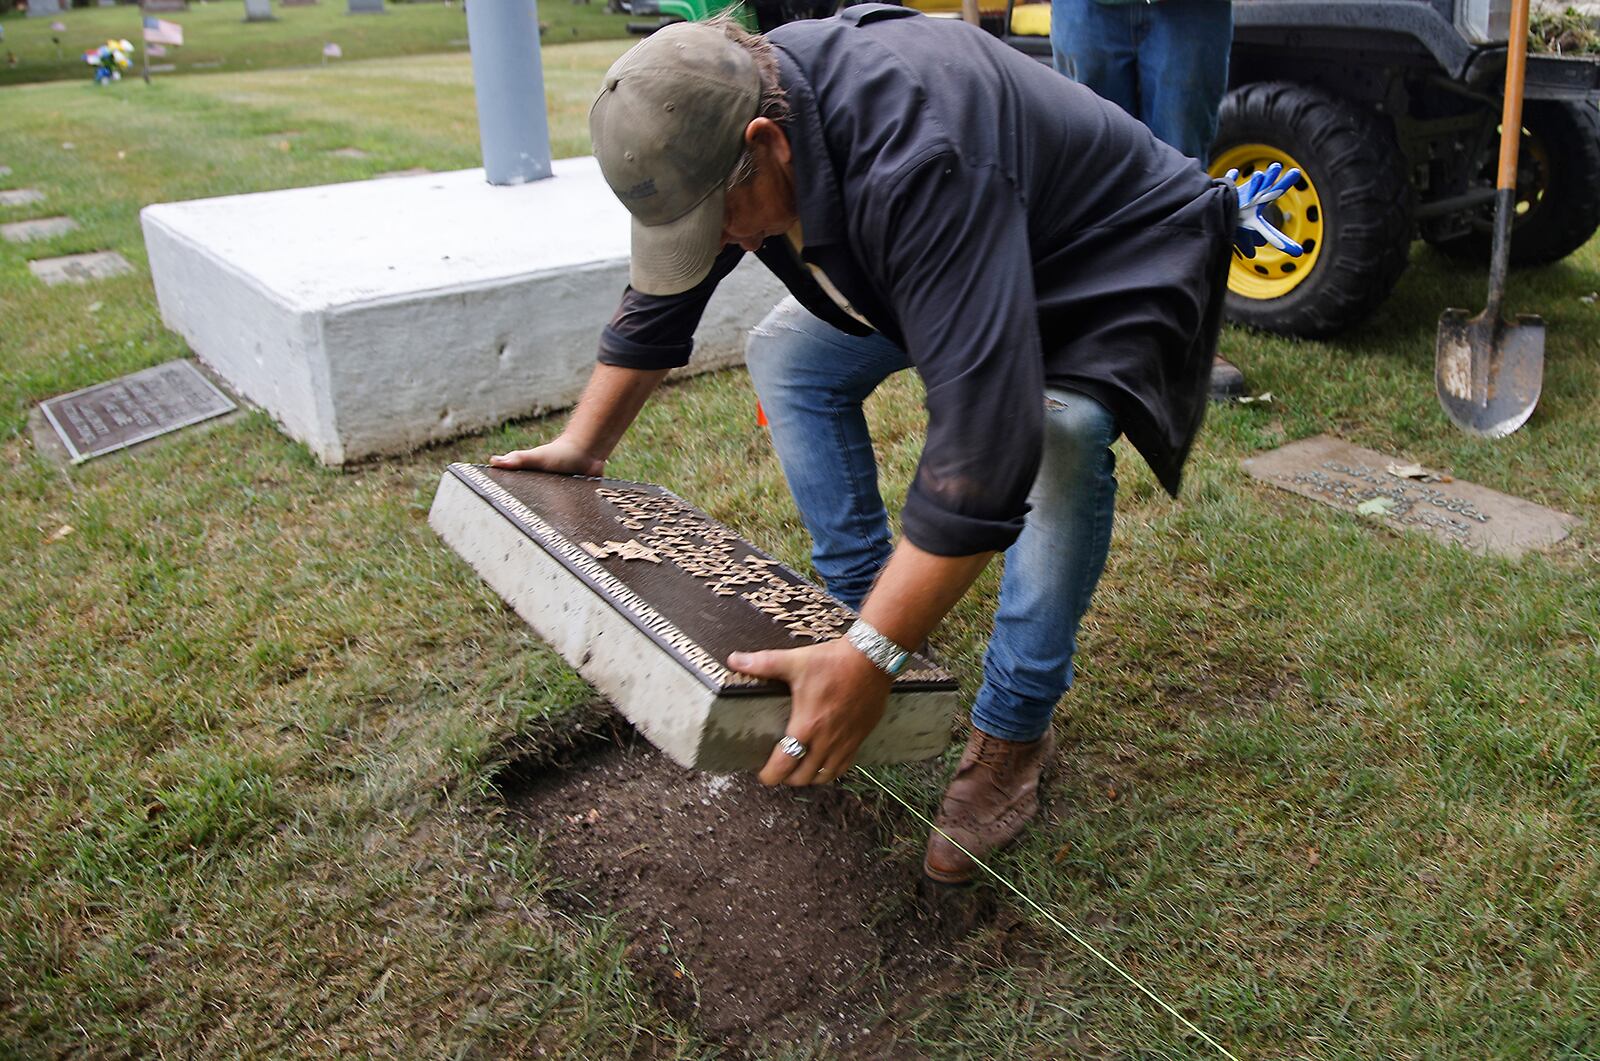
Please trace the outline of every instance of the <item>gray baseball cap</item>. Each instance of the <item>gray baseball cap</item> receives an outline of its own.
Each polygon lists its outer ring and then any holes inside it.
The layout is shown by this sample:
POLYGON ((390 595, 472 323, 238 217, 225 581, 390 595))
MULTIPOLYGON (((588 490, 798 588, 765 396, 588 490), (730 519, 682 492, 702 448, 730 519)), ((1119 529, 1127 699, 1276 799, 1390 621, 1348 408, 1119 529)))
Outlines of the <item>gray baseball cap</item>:
POLYGON ((633 287, 646 294, 667 295, 684 292, 704 280, 721 248, 726 184, 742 152, 744 130, 757 114, 761 83, 752 56, 717 28, 700 23, 677 23, 662 29, 628 51, 610 69, 589 114, 594 154, 611 189, 633 216, 630 280, 633 287))

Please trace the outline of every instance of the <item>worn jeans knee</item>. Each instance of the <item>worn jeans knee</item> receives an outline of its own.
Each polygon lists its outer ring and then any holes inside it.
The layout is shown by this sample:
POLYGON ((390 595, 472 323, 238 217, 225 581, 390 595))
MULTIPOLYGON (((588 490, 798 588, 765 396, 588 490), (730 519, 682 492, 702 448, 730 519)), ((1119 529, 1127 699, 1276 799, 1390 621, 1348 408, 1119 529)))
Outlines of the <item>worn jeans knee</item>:
POLYGON ((1030 510, 1021 536, 1006 553, 994 629, 985 658, 984 679, 973 706, 973 724, 983 731, 1007 740, 1035 741, 1047 730, 1055 706, 1072 682, 1077 630, 1104 568, 1111 536, 1117 484, 1112 444, 1119 432, 1113 415, 1095 400, 1075 392, 1053 389, 1046 392, 1045 442, 1041 467, 1029 496, 1030 510))
POLYGON ((904 352, 880 335, 851 336, 821 321, 791 297, 778 304, 749 335, 746 362, 787 481, 813 544, 812 561, 830 593, 852 607, 859 607, 892 549, 888 518, 879 490, 872 444, 862 405, 885 377, 910 366, 904 352))

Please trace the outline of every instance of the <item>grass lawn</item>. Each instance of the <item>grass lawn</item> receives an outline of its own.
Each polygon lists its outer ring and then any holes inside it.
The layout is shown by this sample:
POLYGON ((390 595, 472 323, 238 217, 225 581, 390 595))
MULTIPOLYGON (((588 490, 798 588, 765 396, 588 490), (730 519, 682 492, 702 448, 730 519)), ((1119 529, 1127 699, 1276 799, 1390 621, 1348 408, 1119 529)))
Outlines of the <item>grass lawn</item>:
MULTIPOLYGON (((389 3, 382 15, 349 15, 345 0, 321 0, 313 6, 286 7, 273 3, 274 22, 246 23, 243 0, 202 0, 184 11, 159 16, 184 26, 185 44, 151 63, 173 64, 178 72, 255 70, 321 64, 324 43, 339 43, 345 61, 431 53, 466 52, 468 37, 464 4, 435 2, 389 3)), ((113 37, 140 44, 141 13, 135 4, 112 7, 75 8, 56 17, 29 18, 16 12, 0 17, 0 85, 57 80, 87 80, 93 77, 81 54, 113 37), (50 28, 58 20, 67 27, 60 33, 50 28)), ((627 36, 627 16, 608 13, 603 0, 581 3, 553 0, 538 7, 545 45, 627 36)))
MULTIPOLYGON (((439 543, 424 520, 442 466, 555 434, 559 416, 344 471, 321 468, 259 413, 68 471, 34 454, 24 424, 37 400, 185 354, 158 320, 135 213, 143 203, 478 163, 467 58, 440 56, 297 70, 177 77, 97 91, 86 82, 7 89, 0 113, 0 187, 41 187, 50 198, 0 219, 72 214, 83 228, 43 245, 0 245, 0 796, 0 1055, 703 1056, 718 1048, 649 1002, 614 923, 553 913, 540 851, 499 826, 498 767, 593 716, 593 694, 439 543), (135 273, 90 287, 41 288, 26 259, 96 249, 120 249, 135 273), (329 157, 341 145, 371 151, 366 161, 329 157)), ((1298 342, 1229 330, 1224 347, 1273 402, 1214 411, 1175 504, 1126 448, 1113 556, 1084 633, 1079 681, 1057 720, 1064 751, 1049 814, 999 865, 1022 887, 1242 1057, 1600 1057, 1600 461, 1600 305, 1600 241, 1562 264, 1513 276, 1510 311, 1541 311, 1550 326, 1544 401, 1526 429, 1497 443, 1459 435, 1437 410, 1430 379, 1439 308, 1483 305, 1484 275, 1418 248, 1398 292, 1363 328, 1335 342, 1298 342), (1322 431, 1577 514, 1586 523, 1559 549, 1512 564, 1397 536, 1249 482, 1240 457, 1322 431)), ((951 973, 905 1000, 885 1056, 1216 1057, 1052 928, 985 929, 952 950, 951 973)), ((643 415, 609 472, 664 483, 802 569, 807 548, 740 372, 672 386, 643 415)), ((622 41, 546 50, 557 153, 581 151, 587 97, 622 41)), ((870 405, 889 494, 902 495, 920 446, 920 397, 914 380, 896 379, 870 405)), ((975 685, 997 574, 991 570, 934 640, 969 692, 975 685)), ((924 832, 889 799, 859 780, 850 786, 890 831, 883 859, 914 865, 924 832)), ((916 806, 933 808, 946 763, 882 772, 916 806)))

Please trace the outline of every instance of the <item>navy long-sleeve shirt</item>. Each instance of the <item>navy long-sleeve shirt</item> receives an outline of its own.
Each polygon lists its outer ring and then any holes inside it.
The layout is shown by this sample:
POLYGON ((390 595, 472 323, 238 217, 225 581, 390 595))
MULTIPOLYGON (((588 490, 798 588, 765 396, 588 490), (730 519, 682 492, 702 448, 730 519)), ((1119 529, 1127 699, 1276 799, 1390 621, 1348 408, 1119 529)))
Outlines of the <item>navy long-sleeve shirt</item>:
MULTIPOLYGON (((1114 105, 973 27, 892 6, 849 7, 837 18, 790 23, 769 33, 792 111, 784 126, 792 147, 796 207, 804 237, 803 261, 785 237, 770 238, 756 253, 808 310, 849 334, 867 331, 822 291, 806 264, 815 264, 871 325, 905 349, 925 383, 929 420, 926 444, 901 517, 905 536, 925 551, 951 556, 1005 549, 1019 535, 1042 450, 1043 389, 1048 385, 1084 392, 1108 407, 1169 492, 1177 493, 1183 463, 1203 418, 1236 205, 1235 195, 1114 105)), ((729 245, 704 283, 678 296, 647 296, 629 288, 601 339, 600 362, 640 369, 676 368, 690 358, 693 332, 715 287, 744 253, 729 245)))

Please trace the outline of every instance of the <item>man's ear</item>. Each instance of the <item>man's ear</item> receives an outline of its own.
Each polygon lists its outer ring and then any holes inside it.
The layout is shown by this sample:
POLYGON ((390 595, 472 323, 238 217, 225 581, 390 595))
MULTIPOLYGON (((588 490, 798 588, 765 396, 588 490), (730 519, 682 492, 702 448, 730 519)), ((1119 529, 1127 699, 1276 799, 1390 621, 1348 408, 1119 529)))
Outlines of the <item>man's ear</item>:
POLYGON ((792 157, 789 142, 781 126, 771 119, 764 117, 757 117, 750 122, 746 129, 745 140, 748 146, 760 153, 764 153, 780 164, 787 164, 792 157))

